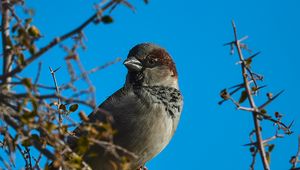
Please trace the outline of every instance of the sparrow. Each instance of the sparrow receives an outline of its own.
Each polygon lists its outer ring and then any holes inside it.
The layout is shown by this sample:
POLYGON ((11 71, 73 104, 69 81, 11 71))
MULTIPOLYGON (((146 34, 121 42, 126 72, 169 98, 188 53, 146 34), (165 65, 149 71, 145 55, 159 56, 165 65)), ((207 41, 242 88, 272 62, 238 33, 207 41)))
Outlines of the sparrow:
MULTIPOLYGON (((97 110, 88 116, 88 122, 101 122, 107 120, 105 114, 109 114, 113 120, 112 125, 116 132, 113 136, 113 143, 137 155, 128 159, 129 164, 125 167, 121 165, 123 161, 113 158, 116 157, 103 147, 96 144, 88 149, 82 156, 83 160, 94 170, 118 170, 122 169, 135 170, 142 168, 150 160, 162 151, 168 144, 173 136, 178 125, 183 105, 183 98, 179 89, 177 72, 175 64, 166 50, 157 45, 150 43, 143 43, 135 46, 130 50, 126 60, 123 63, 126 67, 128 71, 124 86, 109 97, 99 106, 97 110)), ((85 134, 80 126, 74 132, 75 136, 80 137, 85 134)), ((69 142, 74 144, 74 140, 69 140, 69 142)))

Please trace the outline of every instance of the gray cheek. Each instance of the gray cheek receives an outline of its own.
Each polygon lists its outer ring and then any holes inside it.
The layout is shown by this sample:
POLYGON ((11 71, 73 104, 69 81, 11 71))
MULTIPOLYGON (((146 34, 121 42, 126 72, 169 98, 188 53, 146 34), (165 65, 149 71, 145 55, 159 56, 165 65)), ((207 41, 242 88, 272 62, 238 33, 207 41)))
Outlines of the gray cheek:
POLYGON ((156 68, 149 68, 145 69, 143 73, 144 73, 144 80, 143 85, 161 85, 163 81, 164 82, 167 78, 168 80, 169 75, 170 75, 168 71, 163 68, 159 67, 154 67, 156 68))

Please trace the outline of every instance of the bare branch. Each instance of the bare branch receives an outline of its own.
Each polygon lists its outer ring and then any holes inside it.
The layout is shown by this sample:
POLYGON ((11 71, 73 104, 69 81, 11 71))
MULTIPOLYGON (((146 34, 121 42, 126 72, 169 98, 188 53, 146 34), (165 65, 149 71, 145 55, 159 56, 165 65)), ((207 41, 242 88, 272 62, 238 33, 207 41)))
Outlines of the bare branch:
MULTIPOLYGON (((235 37, 234 43, 238 53, 239 58, 242 63, 241 65, 243 81, 244 81, 244 86, 246 91, 250 106, 255 110, 257 110, 257 108, 254 101, 248 79, 247 78, 247 68, 244 62, 244 59, 242 51, 240 44, 240 42, 238 39, 236 26, 234 22, 235 21, 232 21, 232 25, 234 33, 234 37, 235 37)), ((265 170, 269 170, 270 169, 268 160, 267 159, 261 133, 260 128, 260 123, 257 117, 257 112, 252 112, 253 122, 254 120, 255 131, 258 148, 261 158, 263 166, 265 170)))

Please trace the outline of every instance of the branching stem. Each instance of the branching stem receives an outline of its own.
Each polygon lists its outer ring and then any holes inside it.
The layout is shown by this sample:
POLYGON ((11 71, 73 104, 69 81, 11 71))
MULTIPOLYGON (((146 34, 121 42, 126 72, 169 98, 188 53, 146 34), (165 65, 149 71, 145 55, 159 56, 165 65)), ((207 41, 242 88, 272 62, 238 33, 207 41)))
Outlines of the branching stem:
POLYGON ((232 21, 232 23, 234 34, 235 39, 234 43, 236 47, 238 54, 240 60, 242 64, 241 63, 242 74, 244 85, 251 108, 255 109, 254 110, 252 113, 253 120, 254 122, 256 138, 257 142, 257 146, 260 154, 263 166, 265 170, 269 170, 270 169, 268 161, 266 155, 265 148, 264 148, 260 125, 260 122, 258 118, 257 117, 257 108, 254 101, 250 85, 249 81, 247 77, 247 67, 244 62, 244 58, 240 44, 240 40, 238 39, 236 27, 234 21, 232 21))

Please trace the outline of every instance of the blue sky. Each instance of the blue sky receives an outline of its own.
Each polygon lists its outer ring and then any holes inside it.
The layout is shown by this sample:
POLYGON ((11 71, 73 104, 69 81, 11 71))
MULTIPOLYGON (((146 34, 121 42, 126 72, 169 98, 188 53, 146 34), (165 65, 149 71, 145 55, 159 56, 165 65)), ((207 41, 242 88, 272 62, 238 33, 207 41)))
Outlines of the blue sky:
MULTIPOLYGON (((288 122, 295 119, 294 134, 283 139, 278 139, 271 158, 271 168, 277 170, 290 168, 288 161, 297 151, 297 136, 300 132, 300 119, 299 98, 300 94, 299 67, 300 62, 299 55, 300 24, 299 19, 300 13, 299 9, 300 1, 296 0, 283 1, 277 0, 251 1, 223 0, 200 1, 196 0, 184 1, 164 1, 152 0, 148 5, 144 5, 142 0, 136 0, 132 3, 136 6, 137 12, 133 13, 125 7, 117 8, 113 13, 114 23, 109 25, 91 25, 84 31, 88 39, 86 43, 88 50, 79 52, 83 62, 88 69, 100 65, 119 57, 126 58, 129 49, 137 43, 146 42, 153 42, 166 48, 173 57, 177 65, 179 75, 180 87, 184 96, 184 109, 179 127, 173 139, 166 149, 158 156, 147 164, 149 170, 171 169, 175 170, 190 169, 228 169, 233 170, 248 169, 251 159, 250 153, 247 148, 241 145, 248 143, 248 135, 253 127, 251 116, 248 112, 237 111, 229 101, 220 106, 217 104, 219 100, 219 91, 226 87, 241 83, 240 67, 234 63, 238 60, 237 56, 230 56, 228 47, 222 45, 234 39, 230 20, 235 19, 240 37, 249 34, 248 45, 254 51, 262 51, 261 55, 254 60, 253 69, 265 76, 265 82, 268 86, 267 91, 263 91, 261 97, 257 101, 259 105, 267 97, 263 94, 270 91, 274 93, 284 89, 285 93, 268 108, 269 112, 279 111, 285 114, 284 120, 288 122)), ((35 9, 36 13, 34 22, 45 36, 37 43, 44 45, 54 37, 62 34, 73 28, 94 13, 92 6, 97 0, 64 0, 40 1, 28 0, 27 5, 35 9)), ((97 100, 99 104, 123 85, 126 73, 126 69, 121 62, 90 76, 96 88, 97 100)), ((58 48, 55 48, 40 59, 43 63, 42 78, 39 82, 53 84, 49 73, 48 66, 55 68, 64 64, 65 53, 58 48)), ((275 130, 270 123, 263 122, 263 126, 271 126, 263 130, 264 137, 269 137, 273 135, 275 130)), ((62 68, 57 76, 59 83, 64 83, 66 74, 66 68, 62 68)), ((28 75, 36 70, 36 61, 35 65, 25 70, 24 75, 28 75)), ((257 169, 262 169, 259 158, 257 160, 257 169)))

